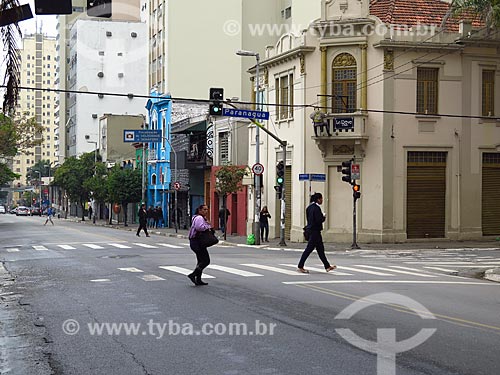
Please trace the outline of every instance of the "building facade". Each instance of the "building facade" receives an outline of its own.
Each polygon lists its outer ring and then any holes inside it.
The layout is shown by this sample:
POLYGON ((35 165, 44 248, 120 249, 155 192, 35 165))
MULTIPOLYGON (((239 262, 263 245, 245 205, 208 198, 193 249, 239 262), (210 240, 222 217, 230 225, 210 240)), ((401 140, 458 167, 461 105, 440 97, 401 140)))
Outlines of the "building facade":
MULTIPOLYGON (((498 78, 500 38, 496 30, 488 32, 480 23, 451 18, 442 29, 440 23, 450 4, 439 0, 411 2, 404 0, 395 1, 397 7, 389 7, 387 1, 358 1, 334 2, 322 0, 320 18, 300 34, 286 32, 267 53, 261 68, 267 101, 278 105, 269 109, 274 117, 272 123, 279 137, 288 141, 286 182, 289 237, 294 241, 301 241, 309 193, 319 190, 324 196, 323 210, 328 214, 323 234, 326 241, 352 242, 352 186, 342 181, 341 163, 352 159, 360 166, 361 199, 357 201, 358 241, 363 242, 393 242, 432 239, 466 240, 500 235, 500 221, 495 213, 500 207, 500 198, 493 192, 500 187, 500 130, 495 112, 500 104, 498 78), (315 133, 311 118, 315 106, 325 113, 325 125, 315 133), (325 174, 326 182, 298 182, 300 173, 325 174), (279 105, 300 104, 292 109, 279 105)), ((263 140, 268 170, 272 176, 280 156, 275 142, 265 136, 263 140)), ((279 212, 271 186, 265 186, 271 212, 279 212)), ((278 222, 271 222, 271 229, 278 235, 278 222)))
MULTIPOLYGON (((57 98, 56 93, 36 89, 53 89, 56 76, 56 65, 55 54, 56 42, 54 37, 50 37, 40 33, 25 35, 22 40, 22 49, 18 50, 21 57, 20 78, 21 85, 30 88, 20 90, 16 114, 17 118, 34 118, 37 124, 43 127, 43 132, 35 135, 35 139, 44 139, 41 144, 15 156, 13 160, 13 171, 21 175, 19 179, 13 181, 13 185, 31 185, 31 181, 35 180, 40 181, 39 175, 27 177, 31 167, 42 160, 46 161, 53 167, 58 160, 55 151, 58 138, 55 132, 56 126, 56 119, 54 114, 57 98)), ((20 192, 13 200, 21 199, 20 192)))

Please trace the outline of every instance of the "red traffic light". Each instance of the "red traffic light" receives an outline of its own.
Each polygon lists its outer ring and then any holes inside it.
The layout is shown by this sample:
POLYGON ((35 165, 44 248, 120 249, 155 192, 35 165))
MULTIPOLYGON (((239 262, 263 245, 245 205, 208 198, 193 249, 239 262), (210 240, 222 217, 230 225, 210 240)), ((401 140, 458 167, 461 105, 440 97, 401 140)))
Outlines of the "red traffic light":
POLYGON ((353 196, 355 200, 359 199, 361 195, 360 190, 360 185, 356 184, 353 184, 352 188, 353 190, 353 196))
POLYGON ((352 191, 359 192, 360 188, 360 186, 356 184, 354 184, 352 188, 354 190, 352 191))

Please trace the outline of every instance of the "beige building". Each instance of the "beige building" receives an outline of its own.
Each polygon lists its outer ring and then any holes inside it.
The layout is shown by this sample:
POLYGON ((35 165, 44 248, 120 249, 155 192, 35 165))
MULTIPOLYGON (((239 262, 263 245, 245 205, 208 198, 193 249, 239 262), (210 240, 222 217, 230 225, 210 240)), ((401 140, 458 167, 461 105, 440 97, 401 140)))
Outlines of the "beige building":
POLYGON ((145 118, 143 116, 135 115, 124 115, 104 114, 99 120, 99 139, 97 147, 99 148, 99 153, 102 157, 103 162, 107 162, 108 166, 112 166, 125 160, 135 160, 136 156, 136 150, 133 144, 123 142, 124 136, 124 130, 140 130, 145 122, 145 118))
MULTIPOLYGON (((268 49, 262 68, 268 103, 303 105, 294 107, 278 106, 267 107, 273 116, 268 127, 288 142, 286 183, 288 218, 287 234, 294 241, 301 240, 309 192, 320 191, 324 196, 323 210, 328 214, 323 235, 325 240, 352 242, 353 200, 351 186, 342 181, 341 163, 353 158, 360 167, 361 198, 357 202, 358 242, 387 242, 428 239, 475 239, 500 235, 500 199, 497 193, 500 188, 500 130, 498 114, 500 99, 498 79, 500 64, 498 29, 488 32, 479 24, 451 18, 442 30, 439 25, 450 4, 437 0, 419 1, 397 0, 395 7, 389 7, 387 1, 364 1, 350 0, 339 2, 322 0, 317 21, 301 33, 284 33, 278 42, 268 49), (311 119, 314 105, 325 111, 330 134, 323 127, 316 136, 311 119), (299 182, 298 173, 326 174, 326 182, 299 182)), ((278 143, 265 136, 261 147, 267 160, 268 181, 274 181, 276 163, 280 159, 278 143)), ((271 212, 279 213, 272 184, 267 184, 264 194, 271 212)), ((278 236, 278 220, 271 227, 278 236)), ((250 161, 256 147, 250 145, 250 161)))
MULTIPOLYGON (((17 117, 35 118, 37 124, 43 126, 43 132, 34 137, 43 139, 43 143, 24 153, 20 153, 13 159, 13 171, 21 175, 20 179, 13 182, 14 184, 29 185, 30 181, 26 178, 29 169, 41 160, 46 160, 53 164, 57 162, 55 151, 55 146, 57 139, 55 132, 56 125, 54 113, 58 97, 56 93, 35 89, 53 89, 56 76, 56 63, 55 38, 46 36, 40 33, 25 35, 22 40, 22 48, 19 52, 21 57, 20 78, 21 85, 32 88, 20 90, 16 113, 17 117)), ((32 179, 39 178, 35 175, 32 179)))

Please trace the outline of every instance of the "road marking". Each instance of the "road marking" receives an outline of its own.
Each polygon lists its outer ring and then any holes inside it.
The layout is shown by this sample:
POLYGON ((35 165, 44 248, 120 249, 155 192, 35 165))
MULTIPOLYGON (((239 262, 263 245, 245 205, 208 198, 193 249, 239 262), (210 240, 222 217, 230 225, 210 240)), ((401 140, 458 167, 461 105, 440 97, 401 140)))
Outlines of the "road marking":
POLYGON ((429 277, 433 278, 437 276, 422 273, 410 272, 408 271, 398 270, 391 268, 386 268, 373 266, 363 265, 356 265, 356 267, 362 267, 372 269, 397 273, 410 275, 424 277, 429 277))
POLYGON ((73 250, 76 248, 69 245, 56 245, 59 247, 65 250, 73 250))
POLYGON ((217 270, 237 275, 245 277, 253 277, 264 276, 261 274, 259 274, 234 268, 217 265, 209 265, 208 268, 217 270))
POLYGON ((140 243, 135 243, 133 244, 144 248, 157 248, 159 247, 151 245, 140 243))
POLYGON ((111 280, 109 279, 94 279, 89 281, 93 282, 108 282, 111 280))
POLYGON ((117 243, 109 243, 109 245, 117 248, 121 248, 125 249, 125 248, 127 249, 132 247, 125 245, 117 243))
POLYGON ((48 249, 44 246, 38 245, 38 246, 36 245, 34 246, 32 246, 34 250, 41 251, 48 251, 48 249))
POLYGON ((89 244, 82 244, 82 245, 92 249, 102 249, 105 247, 99 246, 101 245, 89 244))
POLYGON ((500 284, 496 283, 473 282, 457 281, 434 281, 412 280, 330 280, 326 281, 304 281, 282 282, 284 284, 296 285, 301 284, 343 284, 356 283, 379 284, 389 283, 396 284, 422 284, 426 285, 433 284, 452 284, 469 285, 473 285, 500 286, 500 284))
POLYGON ((349 267, 343 266, 337 266, 337 269, 363 273, 375 275, 380 276, 393 276, 395 275, 385 273, 367 270, 356 268, 349 267))
POLYGON ((431 269, 445 272, 458 273, 458 271, 457 270, 453 270, 444 268, 436 267, 425 267, 424 265, 424 268, 429 269, 431 269))
POLYGON ((471 263, 468 265, 454 265, 455 268, 489 268, 491 269, 500 267, 500 265, 495 266, 493 265, 481 265, 477 263, 471 263))
POLYGON ((117 268, 120 270, 129 272, 140 273, 145 272, 137 268, 131 267, 127 267, 129 268, 117 268))
POLYGON ((9 252, 19 252, 19 249, 17 248, 7 248, 6 251, 9 252))
MULTIPOLYGON (((411 262, 406 262, 404 263, 411 264, 420 264, 439 265, 465 265, 476 264, 473 262, 436 262, 420 261, 414 262, 416 261, 409 261, 411 262)), ((483 262, 480 264, 483 264, 500 265, 500 262, 483 262)))
MULTIPOLYGON (((174 266, 159 266, 159 268, 178 273, 185 275, 187 275, 192 273, 192 270, 180 267, 174 266)), ((216 278, 214 276, 208 275, 204 273, 203 273, 202 277, 208 279, 216 278)))
POLYGON ((307 275, 309 274, 300 273, 296 271, 292 271, 279 268, 270 266, 255 264, 240 264, 243 266, 251 267, 270 271, 284 274, 289 275, 297 276, 300 275, 307 275))
POLYGON ((180 245, 187 246, 189 247, 190 245, 190 243, 180 243, 180 245))
MULTIPOLYGON (((321 273, 326 273, 328 272, 326 272, 324 268, 314 267, 307 266, 306 269, 321 273)), ((341 276, 350 276, 353 274, 336 271, 331 271, 327 274, 331 274, 341 276)), ((297 265, 291 264, 279 264, 283 266, 298 268, 297 267, 297 265)))
POLYGON ((137 276, 141 279, 145 281, 160 281, 165 280, 165 279, 155 275, 150 274, 152 275, 137 276))
POLYGON ((179 249, 184 247, 176 245, 175 245, 163 243, 159 243, 157 244, 165 247, 179 249))
POLYGON ((253 245, 241 244, 237 244, 238 247, 242 247, 255 248, 261 248, 261 249, 265 247, 267 245, 253 245))

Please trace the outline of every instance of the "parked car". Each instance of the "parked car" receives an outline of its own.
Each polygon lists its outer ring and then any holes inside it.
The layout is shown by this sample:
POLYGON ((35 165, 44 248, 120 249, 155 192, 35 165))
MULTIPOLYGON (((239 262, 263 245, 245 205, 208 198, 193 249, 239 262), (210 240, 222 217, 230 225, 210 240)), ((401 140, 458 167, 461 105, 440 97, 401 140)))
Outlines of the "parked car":
POLYGON ((31 207, 31 216, 37 215, 40 216, 42 215, 42 210, 38 207, 31 207))
POLYGON ((17 212, 17 207, 13 207, 15 208, 11 208, 9 212, 11 214, 16 214, 17 212))
POLYGON ((6 212, 5 206, 1 205, 0 206, 0 214, 5 214, 6 212))
POLYGON ((18 206, 16 212, 16 216, 29 216, 30 214, 30 209, 28 207, 22 206, 18 206))

